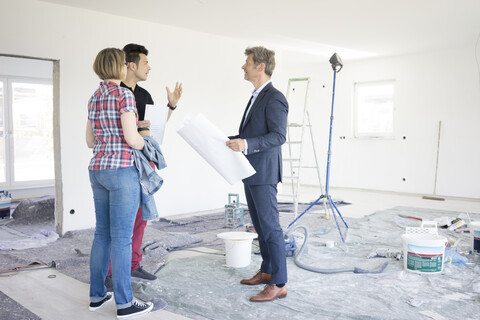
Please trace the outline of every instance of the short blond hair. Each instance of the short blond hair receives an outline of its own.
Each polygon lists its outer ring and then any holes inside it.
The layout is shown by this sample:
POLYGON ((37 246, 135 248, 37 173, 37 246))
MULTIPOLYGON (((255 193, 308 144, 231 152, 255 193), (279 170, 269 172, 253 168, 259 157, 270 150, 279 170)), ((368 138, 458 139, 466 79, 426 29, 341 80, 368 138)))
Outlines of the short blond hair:
POLYGON ((105 48, 98 53, 95 60, 93 65, 93 69, 100 79, 104 80, 109 79, 121 79, 122 77, 123 66, 125 61, 125 53, 121 49, 115 48, 105 48))

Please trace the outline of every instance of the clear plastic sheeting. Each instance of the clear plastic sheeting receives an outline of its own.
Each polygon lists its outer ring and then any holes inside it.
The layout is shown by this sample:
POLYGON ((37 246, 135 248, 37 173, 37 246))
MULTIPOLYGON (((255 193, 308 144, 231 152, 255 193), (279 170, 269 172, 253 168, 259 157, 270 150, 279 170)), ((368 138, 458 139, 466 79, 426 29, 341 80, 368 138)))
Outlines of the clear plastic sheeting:
MULTIPOLYGON (((168 302, 167 310, 195 319, 410 319, 477 319, 480 312, 480 257, 466 254, 471 247, 471 234, 450 232, 445 229, 438 230, 456 245, 452 248, 458 253, 468 258, 468 263, 445 263, 444 272, 439 274, 415 273, 404 270, 403 261, 393 257, 367 257, 378 248, 388 248, 393 251, 402 251, 401 235, 405 232, 405 226, 419 226, 421 221, 400 217, 399 214, 420 217, 427 221, 442 216, 454 218, 461 214, 457 212, 398 207, 390 210, 379 211, 365 218, 354 221, 347 233, 346 243, 341 243, 337 238, 333 248, 326 247, 324 243, 337 233, 335 229, 314 233, 318 228, 313 219, 308 219, 310 234, 308 249, 302 256, 302 262, 320 268, 356 267, 374 270, 386 262, 390 263, 382 274, 363 274, 345 273, 323 274, 315 273, 296 267, 292 258, 288 258, 288 296, 268 303, 252 303, 248 298, 262 290, 263 286, 246 286, 239 283, 240 279, 250 277, 258 271, 260 260, 259 255, 253 255, 251 265, 245 268, 229 268, 225 266, 225 256, 210 254, 172 260, 157 273, 158 279, 147 286, 137 286, 135 296, 149 301, 159 297, 168 302)), ((297 245, 301 246, 303 239, 301 232, 295 233, 297 245)), ((470 214, 470 219, 480 221, 480 214, 470 214)))
MULTIPOLYGON (((59 237, 59 235, 53 231, 42 230, 41 232, 34 234, 28 238, 20 237, 20 239, 14 239, 10 240, 0 241, 0 251, 21 250, 33 248, 42 247, 47 245, 52 242, 56 241, 59 237)), ((8 230, 8 228, 3 226, 2 228, 5 230, 8 230)))

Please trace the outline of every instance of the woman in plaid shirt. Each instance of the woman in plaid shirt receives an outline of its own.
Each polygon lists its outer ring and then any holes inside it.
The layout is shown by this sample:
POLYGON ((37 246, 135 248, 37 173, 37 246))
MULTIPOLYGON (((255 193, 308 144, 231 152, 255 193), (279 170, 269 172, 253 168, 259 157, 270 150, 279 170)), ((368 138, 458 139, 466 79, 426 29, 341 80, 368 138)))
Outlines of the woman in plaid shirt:
POLYGON ((93 148, 93 155, 89 167, 89 174, 94 197, 96 220, 96 228, 90 258, 90 310, 95 311, 112 298, 112 294, 107 292, 104 283, 108 271, 109 259, 111 259, 113 285, 118 319, 149 312, 154 306, 150 303, 139 303, 133 297, 131 285, 131 240, 134 222, 140 199, 140 186, 139 175, 134 163, 132 148, 140 150, 144 148, 144 140, 137 130, 137 112, 133 92, 120 86, 121 80, 125 79, 126 73, 125 53, 120 49, 108 48, 99 52, 92 67, 102 81, 88 103, 88 118, 86 132, 87 147, 93 148))

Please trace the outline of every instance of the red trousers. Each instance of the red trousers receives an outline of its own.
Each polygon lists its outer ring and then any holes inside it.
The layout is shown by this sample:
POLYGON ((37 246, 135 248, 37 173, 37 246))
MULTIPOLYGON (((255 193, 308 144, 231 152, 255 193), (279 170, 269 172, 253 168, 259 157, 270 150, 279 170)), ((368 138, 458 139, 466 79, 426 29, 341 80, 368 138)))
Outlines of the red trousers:
MULTIPOLYGON (((132 240, 132 256, 131 271, 136 270, 139 266, 139 264, 142 260, 142 253, 141 249, 144 232, 147 224, 147 220, 142 220, 142 208, 140 207, 137 212, 136 219, 134 224, 132 240)), ((108 276, 111 276, 111 265, 109 262, 109 267, 108 276)))

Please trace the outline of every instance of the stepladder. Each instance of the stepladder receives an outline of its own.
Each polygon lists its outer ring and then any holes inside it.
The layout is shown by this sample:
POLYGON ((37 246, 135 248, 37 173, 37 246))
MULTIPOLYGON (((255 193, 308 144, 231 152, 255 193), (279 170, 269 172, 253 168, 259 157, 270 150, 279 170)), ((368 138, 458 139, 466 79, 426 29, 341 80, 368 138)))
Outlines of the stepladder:
MULTIPOLYGON (((301 196, 301 187, 304 175, 316 175, 318 184, 321 194, 323 194, 323 187, 321 181, 320 169, 316 150, 313 129, 308 110, 308 94, 310 82, 310 78, 293 78, 289 79, 286 97, 289 104, 289 111, 287 127, 286 141, 282 148, 283 164, 282 186, 281 191, 278 195, 279 202, 289 202, 293 204, 293 213, 297 217, 299 209, 299 203, 301 196)), ((328 218, 328 212, 325 207, 325 217, 328 218)))

